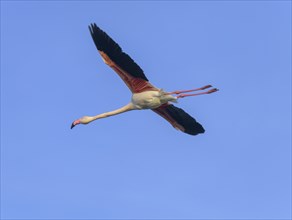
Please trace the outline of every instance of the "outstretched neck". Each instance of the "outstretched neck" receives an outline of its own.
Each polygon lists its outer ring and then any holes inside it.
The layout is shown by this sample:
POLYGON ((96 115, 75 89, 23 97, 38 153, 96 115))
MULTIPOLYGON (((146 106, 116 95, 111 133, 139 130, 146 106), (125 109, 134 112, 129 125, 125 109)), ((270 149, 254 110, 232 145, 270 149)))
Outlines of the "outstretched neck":
POLYGON ((91 121, 92 121, 103 118, 112 116, 122 113, 133 110, 135 109, 134 105, 131 103, 128 104, 118 109, 108 112, 103 113, 95 116, 93 116, 91 121))

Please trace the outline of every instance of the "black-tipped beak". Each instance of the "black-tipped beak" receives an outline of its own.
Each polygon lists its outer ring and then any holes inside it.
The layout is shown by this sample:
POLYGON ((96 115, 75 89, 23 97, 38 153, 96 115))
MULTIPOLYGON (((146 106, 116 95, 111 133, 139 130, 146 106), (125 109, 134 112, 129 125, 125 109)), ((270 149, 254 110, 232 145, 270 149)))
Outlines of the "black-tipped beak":
POLYGON ((75 125, 74 124, 74 121, 71 126, 71 130, 75 125))

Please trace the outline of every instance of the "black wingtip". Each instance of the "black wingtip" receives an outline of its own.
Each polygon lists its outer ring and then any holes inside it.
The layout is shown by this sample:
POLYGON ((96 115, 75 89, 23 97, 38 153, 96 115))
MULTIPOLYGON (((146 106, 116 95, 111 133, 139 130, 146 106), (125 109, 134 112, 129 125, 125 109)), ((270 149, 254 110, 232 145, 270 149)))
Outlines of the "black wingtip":
POLYGON ((93 28, 95 23, 90 23, 92 24, 88 25, 89 30, 92 36, 93 34, 93 28))
POLYGON ((184 132, 191 135, 196 135, 201 134, 205 132, 205 130, 201 124, 199 123, 191 116, 182 109, 177 107, 173 105, 168 105, 165 109, 172 118, 176 121, 182 126, 183 126, 185 130, 184 132))
POLYGON ((148 80, 143 71, 135 62, 129 55, 123 52, 121 47, 105 32, 96 25, 96 23, 91 23, 90 26, 90 33, 96 47, 98 51, 102 51, 103 52, 116 64, 126 72, 132 76, 136 78, 139 78, 148 81, 148 80))

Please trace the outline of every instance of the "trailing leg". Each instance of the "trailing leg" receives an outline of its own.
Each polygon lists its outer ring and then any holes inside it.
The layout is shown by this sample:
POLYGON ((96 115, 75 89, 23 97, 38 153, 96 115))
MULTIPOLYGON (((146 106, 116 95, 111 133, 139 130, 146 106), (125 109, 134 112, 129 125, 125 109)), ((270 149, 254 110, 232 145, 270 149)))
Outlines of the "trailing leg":
POLYGON ((202 90, 212 87, 211 85, 205 85, 207 86, 202 86, 204 87, 188 90, 178 90, 173 92, 165 93, 169 95, 174 94, 178 94, 190 92, 202 90))
POLYGON ((215 92, 219 90, 216 88, 213 89, 209 90, 205 92, 202 92, 194 94, 180 94, 176 97, 178 98, 182 98, 190 96, 196 96, 201 95, 214 93, 215 92))

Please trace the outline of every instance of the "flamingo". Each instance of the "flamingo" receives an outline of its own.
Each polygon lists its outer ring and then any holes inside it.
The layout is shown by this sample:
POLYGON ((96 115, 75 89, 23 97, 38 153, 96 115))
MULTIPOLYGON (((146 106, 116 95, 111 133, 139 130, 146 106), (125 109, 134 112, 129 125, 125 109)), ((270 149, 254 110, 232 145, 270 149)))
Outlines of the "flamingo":
POLYGON ((84 116, 74 121, 71 126, 71 129, 77 125, 82 124, 87 124, 93 121, 133 110, 150 109, 168 121, 176 129, 191 135, 197 135, 205 132, 203 126, 181 108, 175 107, 172 103, 176 103, 178 99, 187 97, 213 93, 219 90, 216 88, 211 88, 211 85, 207 85, 196 89, 186 90, 180 90, 172 92, 167 92, 152 85, 148 80, 143 71, 128 54, 125 53, 117 43, 94 23, 89 25, 89 30, 95 45, 103 61, 117 73, 125 83, 132 93, 132 97, 130 103, 118 109, 93 116, 84 116), (184 94, 191 92, 200 91, 205 89, 205 91, 189 94, 184 94))

